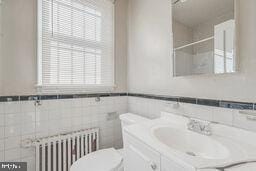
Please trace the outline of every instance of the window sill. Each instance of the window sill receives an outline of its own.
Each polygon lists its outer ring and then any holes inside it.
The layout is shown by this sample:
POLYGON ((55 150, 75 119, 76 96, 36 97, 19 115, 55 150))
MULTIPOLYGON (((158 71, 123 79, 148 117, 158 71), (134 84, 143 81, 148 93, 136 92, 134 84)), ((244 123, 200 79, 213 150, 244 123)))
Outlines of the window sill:
POLYGON ((68 94, 68 93, 72 94, 77 93, 77 94, 84 93, 95 93, 108 92, 112 92, 115 90, 116 86, 98 86, 100 85, 92 86, 58 86, 46 85, 48 86, 43 85, 45 86, 40 85, 36 85, 36 90, 38 94, 68 94))

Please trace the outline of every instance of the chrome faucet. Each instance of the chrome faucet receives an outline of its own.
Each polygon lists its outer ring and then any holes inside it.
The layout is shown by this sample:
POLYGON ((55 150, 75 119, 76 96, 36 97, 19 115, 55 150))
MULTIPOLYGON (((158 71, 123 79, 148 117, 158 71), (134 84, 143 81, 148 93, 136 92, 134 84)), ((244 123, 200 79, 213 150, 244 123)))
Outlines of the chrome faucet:
POLYGON ((187 123, 188 130, 189 130, 205 135, 209 136, 212 135, 211 127, 210 122, 204 121, 197 119, 190 118, 188 124, 187 123))

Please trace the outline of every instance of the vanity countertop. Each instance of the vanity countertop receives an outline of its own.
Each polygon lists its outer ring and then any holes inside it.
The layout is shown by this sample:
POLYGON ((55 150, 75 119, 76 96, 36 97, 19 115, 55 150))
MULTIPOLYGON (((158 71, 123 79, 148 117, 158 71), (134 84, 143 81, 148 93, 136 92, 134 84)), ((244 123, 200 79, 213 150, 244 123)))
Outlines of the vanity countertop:
MULTIPOLYGON (((173 120, 173 116, 171 117, 167 117, 163 116, 161 118, 125 127, 125 132, 141 141, 160 153, 160 154, 181 165, 195 169, 209 168, 229 165, 240 162, 249 161, 256 161, 256 145, 253 145, 256 139, 256 133, 232 127, 218 124, 212 124, 212 133, 211 138, 217 141, 227 148, 229 155, 223 159, 217 159, 205 158, 194 156, 189 155, 176 149, 170 147, 161 142, 153 135, 152 131, 155 127, 164 126, 185 131, 188 131, 186 123, 188 122, 188 118, 177 116, 179 122, 173 120)), ((193 137, 189 137, 191 138, 186 141, 193 141, 193 137)))

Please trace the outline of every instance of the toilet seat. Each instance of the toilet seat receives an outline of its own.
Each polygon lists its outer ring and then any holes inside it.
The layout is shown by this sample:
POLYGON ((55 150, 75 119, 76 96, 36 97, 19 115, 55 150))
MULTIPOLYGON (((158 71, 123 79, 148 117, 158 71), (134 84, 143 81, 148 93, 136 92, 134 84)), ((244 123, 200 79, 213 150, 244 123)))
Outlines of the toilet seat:
POLYGON ((69 171, 88 171, 86 170, 95 171, 115 171, 122 167, 122 163, 123 159, 122 155, 116 150, 113 148, 108 148, 110 149, 105 149, 94 152, 87 155, 78 160, 71 166, 71 170, 69 171))

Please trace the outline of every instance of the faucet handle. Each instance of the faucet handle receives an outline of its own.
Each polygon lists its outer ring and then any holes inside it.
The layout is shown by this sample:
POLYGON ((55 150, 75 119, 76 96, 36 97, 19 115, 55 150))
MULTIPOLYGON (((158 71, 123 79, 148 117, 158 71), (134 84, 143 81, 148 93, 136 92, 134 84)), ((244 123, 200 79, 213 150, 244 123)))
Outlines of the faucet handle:
POLYGON ((211 123, 207 123, 209 124, 205 125, 204 132, 209 135, 211 135, 212 134, 211 123))
POLYGON ((194 129, 197 124, 197 121, 195 119, 189 118, 189 122, 187 124, 188 129, 194 129))
POLYGON ((187 128, 192 131, 197 132, 201 134, 207 135, 211 135, 212 134, 210 122, 197 119, 190 118, 188 123, 187 124, 187 128))

